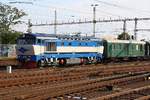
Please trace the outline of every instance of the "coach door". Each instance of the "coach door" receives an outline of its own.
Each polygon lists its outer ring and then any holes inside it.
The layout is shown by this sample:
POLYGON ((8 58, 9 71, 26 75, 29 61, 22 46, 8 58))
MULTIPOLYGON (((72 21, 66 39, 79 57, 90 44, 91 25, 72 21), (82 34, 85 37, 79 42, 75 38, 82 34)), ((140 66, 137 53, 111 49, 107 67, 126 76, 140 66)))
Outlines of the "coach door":
POLYGON ((126 42, 124 52, 124 56, 128 57, 126 56, 130 55, 130 50, 128 42, 127 44, 126 42))
POLYGON ((150 55, 150 44, 148 43, 146 43, 145 46, 145 55, 148 56, 150 55))
POLYGON ((129 43, 127 47, 127 51, 128 49, 127 54, 129 56, 133 55, 133 49, 134 51, 132 43, 129 43))

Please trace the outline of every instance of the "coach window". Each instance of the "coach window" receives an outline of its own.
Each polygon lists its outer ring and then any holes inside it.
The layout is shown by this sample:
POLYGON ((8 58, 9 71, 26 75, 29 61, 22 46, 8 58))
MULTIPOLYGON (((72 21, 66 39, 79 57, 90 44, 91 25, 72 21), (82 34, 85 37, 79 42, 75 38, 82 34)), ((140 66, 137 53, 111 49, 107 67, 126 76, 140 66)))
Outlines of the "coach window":
POLYGON ((141 43, 140 47, 140 51, 143 51, 143 47, 141 43))
POLYGON ((138 52, 139 48, 139 45, 136 45, 136 49, 138 52))
POLYGON ((115 44, 112 44, 112 49, 116 50, 115 49, 115 44))
POLYGON ((114 49, 116 49, 115 43, 113 46, 114 46, 114 49))
POLYGON ((122 49, 122 44, 120 44, 120 49, 122 49))
POLYGON ((133 44, 132 46, 132 50, 134 50, 135 46, 133 44))
POLYGON ((119 49, 121 49, 121 44, 119 44, 119 49))
POLYGON ((112 49, 114 49, 114 45, 112 43, 112 49))

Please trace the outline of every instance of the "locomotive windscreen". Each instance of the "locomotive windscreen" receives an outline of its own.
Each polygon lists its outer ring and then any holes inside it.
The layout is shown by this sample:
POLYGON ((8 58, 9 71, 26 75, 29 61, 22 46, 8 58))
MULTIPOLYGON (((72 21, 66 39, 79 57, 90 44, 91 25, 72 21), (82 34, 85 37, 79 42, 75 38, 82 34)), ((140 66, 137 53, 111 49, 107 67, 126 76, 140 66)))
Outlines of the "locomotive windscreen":
POLYGON ((26 44, 30 44, 28 45, 33 44, 35 44, 36 39, 33 35, 27 34, 22 35, 19 39, 18 37, 17 44, 24 44, 22 45, 26 44))

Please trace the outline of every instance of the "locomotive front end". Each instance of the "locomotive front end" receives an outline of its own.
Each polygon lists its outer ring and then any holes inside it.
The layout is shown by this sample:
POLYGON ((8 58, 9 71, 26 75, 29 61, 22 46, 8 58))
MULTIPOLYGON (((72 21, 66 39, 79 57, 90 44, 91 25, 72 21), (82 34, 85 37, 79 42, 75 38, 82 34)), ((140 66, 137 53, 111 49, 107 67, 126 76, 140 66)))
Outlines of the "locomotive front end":
POLYGON ((33 35, 27 34, 23 34, 22 36, 18 38, 16 48, 17 54, 17 58, 21 65, 21 67, 30 68, 36 67, 36 59, 35 52, 34 48, 35 48, 36 39, 33 35))

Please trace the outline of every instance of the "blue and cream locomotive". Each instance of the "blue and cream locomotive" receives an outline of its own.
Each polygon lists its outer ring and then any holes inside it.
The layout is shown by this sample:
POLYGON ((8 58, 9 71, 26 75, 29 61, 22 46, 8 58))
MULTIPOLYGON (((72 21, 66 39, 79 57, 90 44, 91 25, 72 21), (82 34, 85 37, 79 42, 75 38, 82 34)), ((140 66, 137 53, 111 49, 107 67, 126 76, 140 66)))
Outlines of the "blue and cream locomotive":
POLYGON ((42 66, 51 65, 55 64, 64 65, 70 61, 71 61, 71 58, 73 61, 78 60, 79 60, 81 64, 89 62, 100 62, 103 58, 103 50, 104 48, 102 42, 103 41, 98 38, 96 38, 88 36, 82 36, 78 34, 76 35, 62 35, 35 33, 27 33, 29 34, 24 34, 17 39, 17 44, 16 48, 17 52, 17 57, 18 61, 26 67, 33 67, 42 66))

